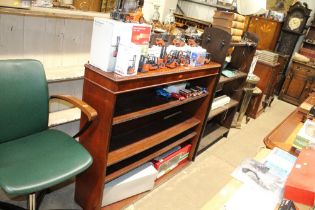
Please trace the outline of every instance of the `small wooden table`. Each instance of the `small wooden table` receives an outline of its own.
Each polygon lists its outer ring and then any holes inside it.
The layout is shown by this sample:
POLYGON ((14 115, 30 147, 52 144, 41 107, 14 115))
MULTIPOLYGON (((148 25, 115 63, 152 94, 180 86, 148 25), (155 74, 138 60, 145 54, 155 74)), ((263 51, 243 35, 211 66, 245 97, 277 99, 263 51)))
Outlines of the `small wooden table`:
MULTIPOLYGON (((299 111, 301 109, 298 107, 281 123, 270 133, 264 138, 264 142, 267 148, 271 149, 275 147, 281 148, 282 149, 296 156, 298 156, 298 154, 292 146, 292 144, 294 140, 297 133, 302 126, 303 113, 299 111)), ((310 104, 315 105, 315 93, 313 93, 304 101, 310 104)))

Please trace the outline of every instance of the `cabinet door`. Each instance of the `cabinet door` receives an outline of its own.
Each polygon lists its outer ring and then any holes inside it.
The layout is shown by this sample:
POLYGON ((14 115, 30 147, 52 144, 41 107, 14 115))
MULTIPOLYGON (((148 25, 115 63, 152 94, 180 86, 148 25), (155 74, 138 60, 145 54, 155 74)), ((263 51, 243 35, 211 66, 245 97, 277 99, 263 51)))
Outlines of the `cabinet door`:
POLYGON ((313 82, 311 78, 309 78, 308 77, 307 82, 303 91, 300 98, 299 99, 299 104, 300 104, 308 98, 309 94, 311 91, 314 85, 313 86, 313 82))
POLYGON ((309 86, 310 82, 307 77, 307 76, 296 71, 291 71, 287 77, 284 85, 282 90, 280 98, 281 98, 284 100, 297 105, 301 103, 300 102, 304 95, 304 90, 309 86))
POLYGON ((257 48, 257 49, 262 50, 274 50, 279 36, 281 27, 281 23, 279 22, 263 18, 257 17, 252 17, 249 24, 248 31, 251 32, 256 33, 259 38, 259 42, 257 48))

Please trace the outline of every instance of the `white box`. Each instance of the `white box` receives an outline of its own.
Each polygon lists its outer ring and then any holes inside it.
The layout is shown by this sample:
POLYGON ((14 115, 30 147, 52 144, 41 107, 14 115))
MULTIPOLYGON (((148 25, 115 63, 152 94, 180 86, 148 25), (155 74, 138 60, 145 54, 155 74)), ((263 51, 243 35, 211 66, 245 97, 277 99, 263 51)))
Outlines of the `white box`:
POLYGON ((140 59, 141 53, 141 47, 132 43, 127 45, 123 44, 119 44, 119 49, 116 61, 115 72, 115 73, 119 74, 123 76, 132 76, 137 74, 140 59))
POLYGON ((152 163, 147 163, 137 168, 106 184, 104 190, 103 195, 102 206, 108 205, 121 200, 143 192, 153 189, 157 175, 157 171, 154 167, 152 163))
POLYGON ((225 95, 222 95, 222 96, 215 98, 214 99, 212 103, 211 110, 213 110, 217 108, 221 107, 229 103, 231 99, 231 98, 225 95))
POLYGON ((140 45, 144 48, 148 48, 149 43, 150 39, 151 27, 152 26, 144 24, 126 23, 109 19, 95 17, 94 19, 92 37, 91 43, 90 60, 90 64, 97 67, 106 72, 110 72, 115 70, 117 51, 119 51, 118 44, 122 43, 127 45, 132 43, 140 45))

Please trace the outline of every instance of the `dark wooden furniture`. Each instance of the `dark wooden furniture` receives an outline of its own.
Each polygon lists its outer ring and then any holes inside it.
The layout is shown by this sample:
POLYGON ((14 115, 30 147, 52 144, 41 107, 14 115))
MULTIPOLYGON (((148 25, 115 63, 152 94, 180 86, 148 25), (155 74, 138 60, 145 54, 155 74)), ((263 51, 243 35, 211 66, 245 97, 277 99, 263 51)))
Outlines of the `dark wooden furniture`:
POLYGON ((250 68, 257 49, 257 45, 260 41, 259 37, 254 33, 250 32, 245 32, 242 38, 246 41, 242 41, 239 43, 231 43, 231 47, 234 47, 234 49, 231 56, 231 60, 228 66, 228 68, 237 69, 243 72, 248 73, 249 73, 250 68))
POLYGON ((200 142, 200 145, 198 149, 198 153, 200 153, 206 149, 214 143, 219 140, 223 137, 227 137, 229 133, 236 111, 237 112, 241 98, 241 97, 246 80, 247 74, 243 72, 238 71, 236 75, 232 78, 228 78, 224 76, 221 76, 217 86, 215 98, 222 95, 228 95, 231 99, 229 103, 223 106, 210 111, 208 116, 208 120, 203 134, 203 138, 200 142))
POLYGON ((230 78, 224 76, 220 76, 216 89, 215 97, 226 95, 230 97, 232 101, 224 106, 210 111, 207 122, 200 145, 198 149, 198 154, 204 151, 214 143, 223 137, 227 137, 234 117, 242 97, 243 90, 253 55, 255 54, 257 37, 250 33, 244 35, 247 40, 239 43, 230 43, 231 35, 221 29, 215 28, 206 29, 203 38, 203 47, 212 55, 212 59, 219 63, 223 64, 225 60, 226 54, 229 47, 235 47, 230 64, 229 68, 238 70, 236 75, 234 77, 230 78))
MULTIPOLYGON (((86 64, 83 93, 83 99, 91 104, 98 112, 99 116, 96 123, 92 125, 90 130, 79 139, 93 157, 93 165, 84 173, 76 178, 75 200, 86 210, 100 210, 104 184, 145 163, 178 145, 185 143, 191 143, 192 147, 189 157, 190 162, 194 159, 209 106, 212 99, 220 65, 214 62, 201 67, 183 67, 172 69, 151 71, 147 73, 139 73, 135 76, 124 77, 111 73, 104 72, 88 64, 86 64), (155 91, 157 87, 188 81, 193 85, 199 85, 207 88, 208 93, 181 101, 177 100, 168 100, 156 96, 155 91)), ((107 206, 101 209, 121 209, 140 196, 134 196, 129 199, 107 206)), ((170 176, 164 176, 158 183, 165 181, 170 176)), ((85 123, 85 118, 81 118, 81 124, 85 123)), ((173 175, 178 169, 169 174, 173 175)))
POLYGON ((287 76, 284 84, 280 93, 279 98, 292 104, 297 105, 301 104, 308 96, 311 91, 315 88, 315 82, 314 84, 315 76, 315 67, 307 64, 302 63, 295 61, 293 61, 291 67, 287 76))
MULTIPOLYGON (((295 4, 291 6, 288 12, 282 27, 281 32, 281 33, 277 47, 276 52, 283 55, 287 55, 288 57, 283 73, 283 79, 287 73, 289 64, 297 42, 299 38, 303 34, 306 24, 311 12, 306 3, 296 2, 295 4)), ((282 79, 281 82, 280 86, 282 86, 284 81, 282 79)))
POLYGON ((273 65, 265 63, 258 61, 256 65, 255 69, 253 73, 260 78, 260 80, 257 85, 257 86, 260 90, 261 88, 262 94, 252 100, 251 101, 248 107, 246 115, 250 117, 255 119, 265 110, 267 106, 270 106, 274 98, 274 91, 278 74, 279 66, 279 64, 273 65))
MULTIPOLYGON (((298 110, 300 110, 300 108, 298 107, 283 121, 272 131, 264 138, 264 142, 267 148, 271 149, 275 147, 276 147, 280 148, 297 156, 298 154, 292 146, 292 144, 289 138, 294 131, 295 131, 300 123, 301 125, 304 114, 298 110)), ((310 104, 315 105, 315 94, 313 93, 304 101, 310 104)))
POLYGON ((282 24, 283 23, 278 21, 261 17, 250 17, 249 20, 247 31, 250 32, 254 33, 258 36, 260 41, 259 42, 257 48, 259 50, 267 50, 274 51, 280 34, 282 24))
MULTIPOLYGON (((312 23, 309 27, 303 42, 303 48, 305 48, 311 50, 315 50, 315 19, 314 19, 313 19, 312 23)), ((315 14, 314 17, 315 18, 315 14)))
POLYGON ((276 82, 274 94, 279 95, 283 84, 285 79, 285 74, 284 74, 287 62, 288 62, 289 57, 288 55, 280 54, 279 55, 278 61, 279 63, 279 68, 277 77, 276 82))

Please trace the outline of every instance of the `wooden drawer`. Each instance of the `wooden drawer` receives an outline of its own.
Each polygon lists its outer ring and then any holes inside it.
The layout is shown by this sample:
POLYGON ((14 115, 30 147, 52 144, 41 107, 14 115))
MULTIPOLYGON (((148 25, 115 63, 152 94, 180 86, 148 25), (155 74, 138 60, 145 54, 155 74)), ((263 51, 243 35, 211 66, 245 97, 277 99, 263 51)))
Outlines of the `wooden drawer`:
POLYGON ((294 63, 292 65, 292 69, 294 74, 299 74, 300 76, 304 76, 303 75, 307 77, 315 76, 314 69, 311 68, 311 67, 300 64, 294 63))

